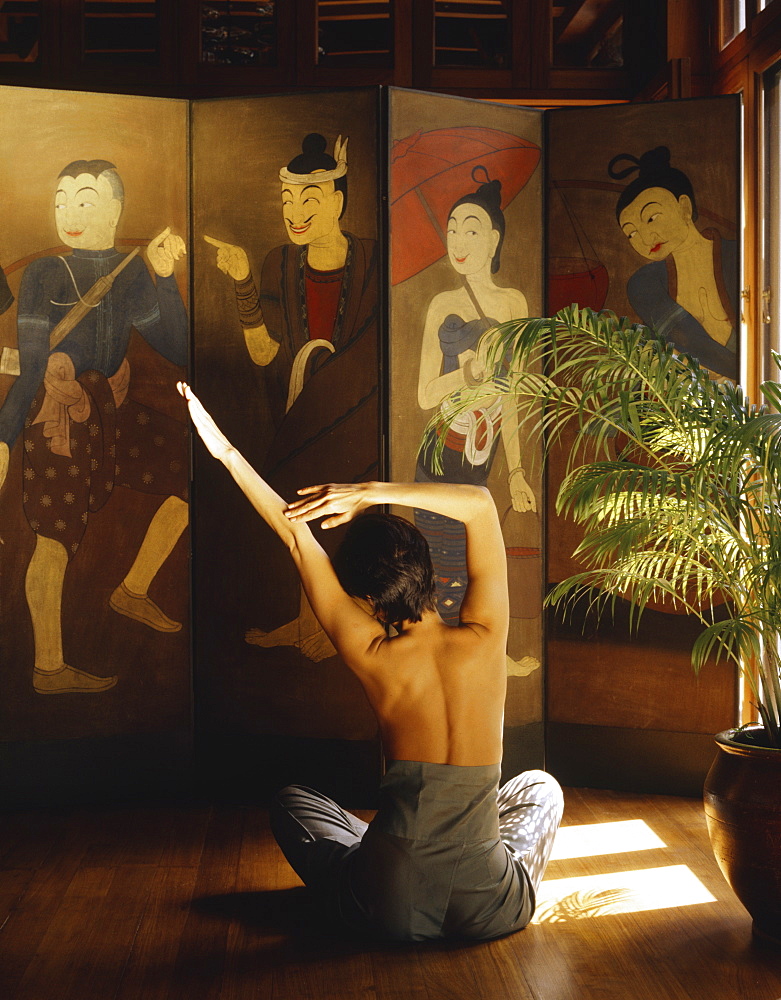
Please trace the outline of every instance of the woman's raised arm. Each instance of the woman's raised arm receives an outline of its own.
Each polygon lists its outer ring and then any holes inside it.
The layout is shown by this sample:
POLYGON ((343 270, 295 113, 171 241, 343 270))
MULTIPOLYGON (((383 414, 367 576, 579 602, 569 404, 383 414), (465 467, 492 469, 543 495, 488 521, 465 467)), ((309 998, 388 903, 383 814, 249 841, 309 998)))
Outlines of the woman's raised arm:
POLYGON ((187 401, 193 423, 212 456, 224 464, 255 509, 280 538, 290 551, 311 606, 319 622, 346 663, 351 667, 365 661, 366 652, 386 636, 383 627, 346 594, 339 582, 328 557, 304 519, 292 519, 285 514, 288 506, 284 499, 271 488, 224 436, 212 418, 186 383, 178 383, 178 389, 187 401))
POLYGON ((372 482, 357 484, 330 484, 308 487, 297 492, 303 498, 291 504, 285 515, 292 521, 323 519, 322 526, 328 528, 347 522, 367 507, 380 504, 423 508, 463 522, 466 530, 468 584, 460 615, 462 624, 481 625, 493 629, 507 628, 509 617, 506 554, 498 516, 493 499, 487 489, 477 486, 439 482, 433 483, 393 483, 372 482))

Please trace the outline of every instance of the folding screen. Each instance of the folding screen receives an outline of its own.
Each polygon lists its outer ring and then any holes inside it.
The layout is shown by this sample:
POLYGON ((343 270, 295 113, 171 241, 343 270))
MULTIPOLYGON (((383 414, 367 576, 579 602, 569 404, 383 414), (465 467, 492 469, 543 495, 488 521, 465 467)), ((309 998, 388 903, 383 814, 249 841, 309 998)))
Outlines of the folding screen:
MULTIPOLYGON (((193 236, 196 388, 228 436, 284 497, 292 499, 299 487, 330 481, 357 481, 380 476, 379 340, 381 311, 379 92, 363 91, 196 103, 193 109, 193 236)), ((330 741, 312 746, 305 770, 342 740, 358 758, 349 769, 357 783, 380 768, 375 722, 359 683, 342 663, 308 607, 287 550, 263 524, 228 476, 207 456, 196 464, 197 499, 195 604, 197 613, 196 690, 201 728, 235 763, 246 740, 258 754, 258 737, 271 737, 269 752, 284 759, 291 740, 330 741)), ((329 553, 338 543, 342 530, 319 533, 329 553)))
POLYGON ((5 276, 2 289, 0 403, 0 655, 3 689, 0 708, 4 792, 38 800, 97 781, 112 784, 111 763, 166 773, 172 757, 189 745, 191 726, 187 515, 188 459, 186 412, 174 385, 186 370, 189 346, 187 295, 188 193, 187 102, 4 88, 0 90, 0 174, 5 206, 0 236, 0 260, 5 276))
MULTIPOLYGON (((85 781, 108 793, 121 774, 147 782, 190 758, 192 684, 202 759, 249 790, 324 774, 353 800, 367 797, 381 766, 376 725, 360 687, 312 621, 287 555, 219 465, 195 448, 193 569, 188 565, 185 413, 174 384, 184 373, 189 332, 196 389, 230 438, 286 497, 306 483, 379 477, 432 478, 435 474, 420 443, 426 422, 466 372, 480 332, 503 319, 539 314, 576 301, 650 322, 726 378, 736 375, 739 105, 731 99, 542 112, 430 94, 372 89, 190 102, 4 88, 0 89, 0 164, 7 207, 0 238, 0 349, 0 475, 9 456, 0 498, 0 649, 5 693, 0 705, 1 783, 8 802, 67 797, 85 781), (664 231, 637 192, 668 187, 670 171, 683 173, 691 187, 671 196, 672 228, 664 231), (125 261, 109 291, 91 287, 125 261)), ((725 667, 710 667, 695 681, 688 664, 691 624, 659 607, 637 643, 620 629, 542 620, 543 587, 571 571, 575 532, 548 514, 560 467, 552 463, 547 498, 538 455, 513 433, 516 413, 506 405, 476 413, 449 438, 445 476, 487 483, 501 512, 510 572, 512 623, 507 652, 506 761, 511 769, 542 762, 546 702, 553 764, 565 778, 605 784, 617 778, 604 756, 635 761, 671 730, 678 757, 655 768, 691 776, 705 759, 707 734, 730 723, 735 684, 725 667)), ((434 549, 444 618, 455 619, 465 581, 459 532, 416 514, 434 549)), ((643 784, 642 765, 618 779, 643 784)))
MULTIPOLYGON (((540 313, 543 305, 543 119, 540 113, 464 100, 393 90, 390 105, 389 229, 390 233, 390 430, 392 479, 437 480, 430 454, 420 446, 425 425, 449 392, 462 385, 481 334, 497 322, 540 313)), ((543 763, 542 704, 542 462, 518 436, 516 407, 498 404, 475 413, 448 438, 441 479, 487 485, 497 501, 507 548, 510 587, 511 625, 507 651, 506 764, 510 769, 543 763)), ((419 511, 415 520, 429 541, 438 583, 438 607, 445 621, 456 624, 466 581, 465 540, 460 523, 419 511)))
MULTIPOLYGON (((608 309, 654 327, 678 349, 688 351, 720 377, 737 379, 739 326, 740 99, 732 96, 712 99, 585 109, 564 109, 548 114, 548 314, 572 302, 608 309)), ((637 632, 630 631, 628 605, 623 603, 612 622, 551 619, 547 631, 547 712, 548 762, 566 782, 697 793, 713 755, 712 734, 734 724, 737 692, 735 674, 727 663, 710 663, 697 677, 690 666, 690 649, 700 626, 663 603, 647 610, 637 632)), ((550 498, 546 549, 548 586, 577 571, 572 553, 581 536, 571 521, 557 517, 552 503, 563 471, 563 455, 554 454, 548 467, 550 498)))

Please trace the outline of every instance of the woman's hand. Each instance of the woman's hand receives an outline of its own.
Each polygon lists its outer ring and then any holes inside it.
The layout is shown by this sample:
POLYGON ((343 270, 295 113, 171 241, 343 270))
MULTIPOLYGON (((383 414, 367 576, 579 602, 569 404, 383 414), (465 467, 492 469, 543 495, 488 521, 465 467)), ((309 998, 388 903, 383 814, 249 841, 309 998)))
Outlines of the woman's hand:
POLYGON ((519 512, 536 512, 537 508, 535 494, 527 482, 524 469, 519 466, 510 471, 508 483, 510 491, 513 509, 519 512))
POLYGON ((284 513, 292 521, 308 521, 323 517, 328 519, 322 522, 322 528, 330 528, 350 521, 365 509, 381 502, 376 496, 376 483, 360 483, 358 484, 329 484, 306 487, 296 491, 304 498, 290 504, 284 513))
POLYGON ((203 406, 188 384, 184 382, 177 382, 177 388, 180 393, 187 401, 191 419, 199 434, 211 455, 219 460, 223 461, 229 452, 234 451, 233 447, 217 426, 213 419, 203 406))

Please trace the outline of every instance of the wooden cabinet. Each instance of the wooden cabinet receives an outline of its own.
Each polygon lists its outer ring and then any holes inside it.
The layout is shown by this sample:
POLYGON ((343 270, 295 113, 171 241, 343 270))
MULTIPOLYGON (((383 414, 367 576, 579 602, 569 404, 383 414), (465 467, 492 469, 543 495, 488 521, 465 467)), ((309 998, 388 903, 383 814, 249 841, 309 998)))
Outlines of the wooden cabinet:
MULTIPOLYGON (((619 51, 627 4, 621 0, 460 0, 114 0, 9 0, 0 7, 0 81, 66 88, 194 96, 277 91, 301 87, 391 85, 485 97, 513 99, 618 99, 631 97, 632 75, 619 51)), ((657 0, 632 0, 630 20, 640 9, 660 7, 657 0)), ((652 50, 664 64, 663 45, 649 48, 647 32, 642 41, 645 55, 652 50)))

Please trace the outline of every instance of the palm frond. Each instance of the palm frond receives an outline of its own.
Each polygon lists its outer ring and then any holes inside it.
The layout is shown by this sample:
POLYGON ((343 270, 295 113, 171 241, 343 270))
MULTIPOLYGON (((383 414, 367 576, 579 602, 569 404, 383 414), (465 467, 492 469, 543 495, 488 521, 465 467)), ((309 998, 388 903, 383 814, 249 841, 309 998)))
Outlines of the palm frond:
MULTIPOLYGON (((651 603, 665 597, 699 618, 704 627, 691 655, 697 669, 712 655, 725 655, 742 664, 763 664, 757 697, 764 721, 781 746, 781 687, 778 652, 781 614, 781 385, 768 381, 761 386, 763 403, 753 404, 740 387, 715 378, 693 358, 676 353, 670 344, 647 328, 606 311, 599 313, 573 306, 550 318, 525 318, 501 325, 484 335, 490 377, 480 386, 460 389, 427 428, 427 440, 440 455, 446 431, 457 415, 498 397, 515 401, 520 432, 547 452, 568 440, 566 473, 557 496, 557 511, 580 522, 586 534, 575 555, 586 570, 555 586, 546 600, 567 610, 584 605, 600 614, 620 597, 631 600, 637 616, 651 603), (714 607, 723 607, 716 621, 714 607)), ((781 371, 781 354, 773 357, 781 371)))

